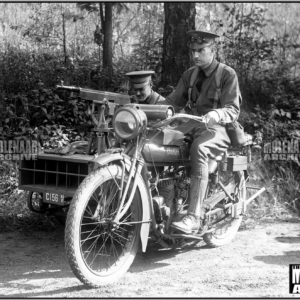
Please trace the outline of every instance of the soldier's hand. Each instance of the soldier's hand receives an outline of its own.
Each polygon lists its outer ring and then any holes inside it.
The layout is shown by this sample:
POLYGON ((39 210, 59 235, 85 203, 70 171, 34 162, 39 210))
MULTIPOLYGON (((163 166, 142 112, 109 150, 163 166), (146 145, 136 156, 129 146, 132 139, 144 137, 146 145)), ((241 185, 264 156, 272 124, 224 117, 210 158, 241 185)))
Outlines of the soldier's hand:
POLYGON ((204 118, 208 126, 212 126, 216 124, 220 121, 220 118, 217 112, 215 111, 212 111, 208 112, 205 116, 204 114, 204 118))

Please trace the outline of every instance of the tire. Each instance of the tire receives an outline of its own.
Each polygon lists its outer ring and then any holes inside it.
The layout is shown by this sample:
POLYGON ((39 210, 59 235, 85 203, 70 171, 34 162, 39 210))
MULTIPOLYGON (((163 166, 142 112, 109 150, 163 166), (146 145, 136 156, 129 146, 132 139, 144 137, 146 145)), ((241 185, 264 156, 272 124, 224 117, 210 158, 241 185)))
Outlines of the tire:
MULTIPOLYGON (((120 183, 122 174, 122 170, 120 166, 116 165, 110 165, 95 171, 88 175, 79 187, 72 199, 68 212, 65 230, 65 243, 66 253, 72 270, 78 279, 86 285, 93 287, 109 284, 116 281, 125 274, 131 265, 134 259, 139 246, 140 240, 139 236, 141 223, 128 225, 127 222, 142 221, 142 214, 141 197, 138 187, 131 205, 123 218, 119 221, 124 223, 115 229, 110 221, 116 215, 117 207, 117 187, 116 183, 120 183)), ((125 176, 124 187, 126 186, 126 178, 125 176)))
POLYGON ((33 212, 43 214, 46 212, 46 208, 44 203, 43 202, 43 194, 41 193, 31 191, 28 193, 27 200, 27 204, 29 209, 33 212))
MULTIPOLYGON (((241 224, 243 218, 241 215, 237 218, 231 218, 231 213, 229 210, 228 217, 216 225, 216 230, 203 235, 203 239, 205 243, 209 246, 213 248, 222 246, 230 242, 235 236, 241 224)), ((235 203, 242 201, 246 199, 246 186, 245 179, 243 171, 239 171, 233 172, 230 175, 229 172, 223 172, 223 176, 227 178, 229 174, 230 179, 225 186, 233 181, 236 185, 241 187, 239 192, 237 192, 236 201, 235 203)), ((215 221, 221 218, 226 217, 224 211, 220 211, 222 212, 215 214, 215 221)), ((226 204, 231 203, 224 198, 220 203, 226 204)))

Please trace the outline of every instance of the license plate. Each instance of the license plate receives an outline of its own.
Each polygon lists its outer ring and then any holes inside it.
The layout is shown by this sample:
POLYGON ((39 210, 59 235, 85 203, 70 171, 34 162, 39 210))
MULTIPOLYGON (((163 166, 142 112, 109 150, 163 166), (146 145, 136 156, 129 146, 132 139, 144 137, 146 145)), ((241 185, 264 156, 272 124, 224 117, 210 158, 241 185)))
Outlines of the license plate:
POLYGON ((47 192, 43 193, 43 202, 48 203, 50 203, 60 205, 64 205, 64 195, 59 193, 50 192, 47 192))

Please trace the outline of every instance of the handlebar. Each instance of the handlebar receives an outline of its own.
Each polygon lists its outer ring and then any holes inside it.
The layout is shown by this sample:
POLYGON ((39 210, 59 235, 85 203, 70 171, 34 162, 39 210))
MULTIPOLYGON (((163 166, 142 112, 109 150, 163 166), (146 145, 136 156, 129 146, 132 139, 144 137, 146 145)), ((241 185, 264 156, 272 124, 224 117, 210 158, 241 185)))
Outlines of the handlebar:
MULTIPOLYGON (((162 128, 167 126, 171 126, 177 127, 182 124, 192 121, 204 124, 207 128, 208 131, 209 129, 206 124, 207 124, 204 116, 198 117, 200 116, 196 116, 180 113, 161 121, 151 126, 151 129, 157 129, 162 128)), ((262 142, 262 134, 258 131, 254 136, 245 132, 244 131, 245 139, 245 144, 242 146, 251 146, 251 147, 259 149, 262 142)))
POLYGON ((198 123, 206 124, 204 117, 195 116, 181 113, 177 114, 175 114, 175 115, 167 119, 161 121, 151 126, 153 127, 150 128, 155 129, 162 128, 162 127, 175 125, 176 127, 184 123, 191 121, 200 122, 198 123))

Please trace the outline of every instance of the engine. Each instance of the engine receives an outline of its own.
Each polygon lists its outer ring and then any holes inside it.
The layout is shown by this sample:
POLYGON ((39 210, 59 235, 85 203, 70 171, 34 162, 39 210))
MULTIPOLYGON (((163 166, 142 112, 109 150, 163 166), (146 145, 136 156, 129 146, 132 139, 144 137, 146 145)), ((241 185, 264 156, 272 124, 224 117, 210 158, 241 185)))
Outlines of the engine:
POLYGON ((175 170, 171 172, 168 170, 159 172, 159 179, 157 183, 157 178, 153 178, 149 181, 156 182, 153 186, 153 196, 152 198, 155 216, 157 224, 165 225, 168 221, 169 217, 173 214, 179 215, 180 213, 184 211, 188 203, 188 194, 190 183, 190 178, 188 177, 186 168, 182 168, 179 170, 175 170))

